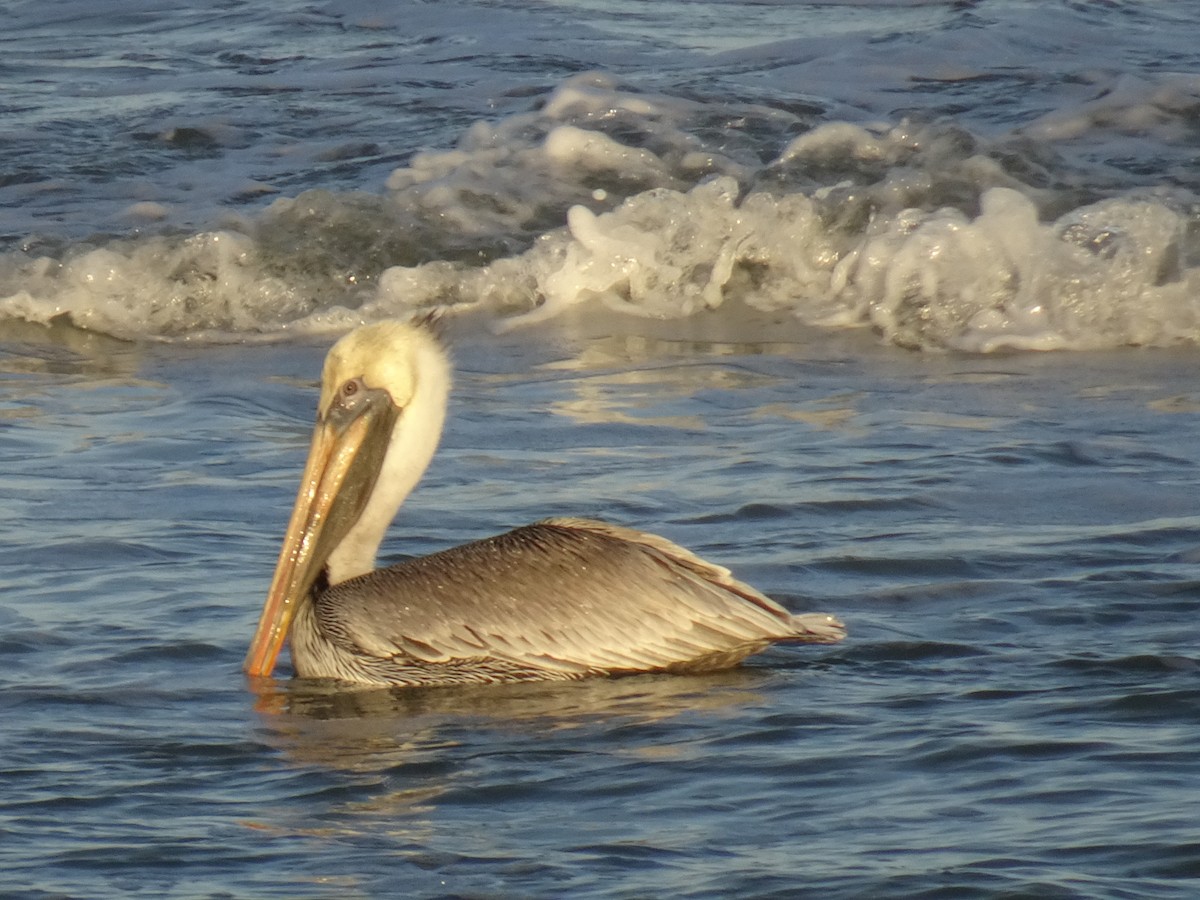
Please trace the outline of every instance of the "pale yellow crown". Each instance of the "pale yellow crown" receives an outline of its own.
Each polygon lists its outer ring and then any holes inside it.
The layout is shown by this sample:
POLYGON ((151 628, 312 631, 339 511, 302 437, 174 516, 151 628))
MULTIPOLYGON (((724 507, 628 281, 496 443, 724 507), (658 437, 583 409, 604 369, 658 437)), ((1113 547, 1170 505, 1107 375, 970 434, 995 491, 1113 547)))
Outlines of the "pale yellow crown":
POLYGON ((360 377, 368 388, 380 388, 387 391, 396 405, 401 408, 407 407, 419 389, 422 377, 435 377, 449 382, 449 361, 435 335, 424 325, 397 321, 384 321, 359 327, 337 341, 326 356, 323 373, 320 409, 327 410, 335 393, 348 380, 360 377))

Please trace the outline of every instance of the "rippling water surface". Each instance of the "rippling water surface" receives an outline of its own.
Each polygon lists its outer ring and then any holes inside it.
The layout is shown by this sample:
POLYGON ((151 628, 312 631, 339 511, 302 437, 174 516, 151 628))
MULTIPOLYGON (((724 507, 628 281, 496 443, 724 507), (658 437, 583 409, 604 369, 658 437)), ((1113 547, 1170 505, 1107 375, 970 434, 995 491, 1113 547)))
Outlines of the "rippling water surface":
POLYGON ((1195 385, 1172 354, 981 358, 909 356, 855 338, 840 343, 782 331, 751 343, 648 337, 607 321, 606 335, 553 328, 504 340, 459 336, 460 381, 444 450, 398 523, 388 553, 420 553, 567 508, 658 529, 721 561, 795 609, 831 608, 850 623, 851 637, 837 648, 777 648, 731 674, 486 689, 355 693, 282 679, 248 691, 238 670, 304 452, 320 346, 149 349, 65 333, 6 355, 10 387, 5 413, 6 591, 3 645, 5 882, 49 895, 162 894, 607 896, 928 895, 1179 896, 1200 865, 1192 817, 1198 691, 1195 605, 1200 526, 1193 508, 1195 385))
POLYGON ((0 894, 18 897, 1190 897, 1200 889, 1200 834, 1195 823, 1200 697, 1197 325, 1196 12, 1181 3, 620 3, 275 4, 168 13, 128 0, 99 15, 86 4, 13 4, 0 113, 13 139, 0 148, 0 707, 0 894), (442 307, 459 373, 443 448, 384 545, 385 559, 420 554, 554 514, 594 515, 663 534, 726 566, 794 610, 830 610, 850 628, 840 646, 774 648, 730 673, 472 689, 357 691, 280 676, 248 685, 240 670, 306 453, 322 354, 350 323, 442 307))

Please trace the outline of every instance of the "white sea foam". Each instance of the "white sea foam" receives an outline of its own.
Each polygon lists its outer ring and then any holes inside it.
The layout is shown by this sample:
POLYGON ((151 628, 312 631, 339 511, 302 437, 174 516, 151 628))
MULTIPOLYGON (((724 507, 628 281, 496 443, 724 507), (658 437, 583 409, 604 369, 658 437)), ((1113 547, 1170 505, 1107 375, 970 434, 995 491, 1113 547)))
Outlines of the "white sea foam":
MULTIPOLYGON (((986 139, 954 124, 820 122, 765 107, 710 103, 632 91, 604 75, 568 78, 535 109, 470 127, 453 150, 420 153, 392 174, 382 195, 314 191, 277 201, 262 214, 220 230, 183 237, 126 238, 43 256, 14 254, 0 262, 0 283, 16 286, 0 299, 0 314, 44 322, 64 314, 81 327, 133 338, 175 338, 344 328, 356 322, 436 307, 482 309, 507 328, 590 303, 638 316, 679 319, 722 307, 730 300, 831 328, 873 328, 884 340, 908 347, 971 350, 1087 348, 1200 342, 1199 283, 1188 240, 1194 215, 1175 194, 1134 189, 1085 198, 1055 167, 1050 140, 1091 126, 1045 117, 1005 140, 986 139)), ((1093 124, 1103 118, 1095 107, 1075 113, 1093 124)))
POLYGON ((874 220, 864 234, 846 235, 828 227, 816 202, 803 195, 739 194, 736 182, 727 177, 708 181, 685 193, 663 189, 638 194, 614 211, 597 215, 578 205, 570 210, 567 230, 549 236, 519 258, 502 260, 480 270, 439 264, 388 270, 369 314, 392 315, 439 304, 491 304, 500 312, 528 308, 509 323, 553 316, 576 304, 598 303, 636 315, 673 319, 720 307, 728 298, 764 310, 785 310, 812 323, 832 327, 872 327, 890 342, 916 348, 942 347, 981 352, 1003 349, 1085 349, 1128 344, 1161 346, 1200 339, 1197 270, 1181 268, 1178 255, 1187 221, 1160 203, 1132 198, 1080 207, 1052 223, 1040 224, 1034 203, 1011 188, 991 188, 982 195, 980 213, 973 218, 952 207, 926 212, 912 208, 874 220))

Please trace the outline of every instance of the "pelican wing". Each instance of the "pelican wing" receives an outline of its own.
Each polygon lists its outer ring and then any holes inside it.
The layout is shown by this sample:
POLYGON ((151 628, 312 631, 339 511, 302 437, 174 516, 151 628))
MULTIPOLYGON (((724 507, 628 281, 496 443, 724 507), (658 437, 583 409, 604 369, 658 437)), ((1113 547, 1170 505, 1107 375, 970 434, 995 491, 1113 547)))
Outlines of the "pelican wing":
POLYGON ((823 614, 796 616, 719 567, 658 536, 584 519, 548 519, 504 534, 376 571, 333 587, 316 597, 314 614, 322 636, 347 664, 350 656, 376 674, 388 666, 429 668, 478 668, 481 660, 489 660, 509 677, 526 670, 538 677, 574 678, 597 673, 654 670, 699 670, 726 666, 777 640, 832 642, 842 638, 841 624, 823 614))

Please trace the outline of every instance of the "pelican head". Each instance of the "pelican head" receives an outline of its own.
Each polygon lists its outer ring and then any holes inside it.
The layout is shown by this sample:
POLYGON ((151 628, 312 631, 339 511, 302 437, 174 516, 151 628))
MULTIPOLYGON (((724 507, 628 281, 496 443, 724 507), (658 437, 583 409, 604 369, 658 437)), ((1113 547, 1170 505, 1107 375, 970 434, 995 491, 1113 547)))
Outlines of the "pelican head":
POLYGON ((391 520, 428 465, 440 439, 451 380, 449 360, 431 330, 422 324, 383 322, 362 327, 342 337, 329 351, 324 365, 317 418, 307 463, 269 592, 244 667, 248 675, 267 676, 273 669, 297 609, 323 574, 330 586, 372 570, 378 547, 391 520))

